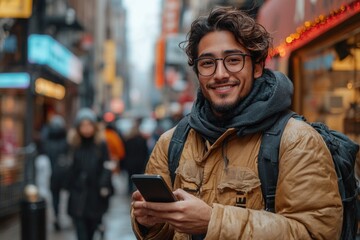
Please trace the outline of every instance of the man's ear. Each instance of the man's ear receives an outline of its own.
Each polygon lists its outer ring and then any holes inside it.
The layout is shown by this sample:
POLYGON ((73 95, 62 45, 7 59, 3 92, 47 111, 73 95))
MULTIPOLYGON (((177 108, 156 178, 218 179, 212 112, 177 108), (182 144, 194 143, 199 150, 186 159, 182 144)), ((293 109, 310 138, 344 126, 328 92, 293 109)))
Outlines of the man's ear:
POLYGON ((255 79, 261 77, 263 73, 264 66, 264 62, 258 62, 260 63, 255 63, 254 66, 254 77, 255 79))

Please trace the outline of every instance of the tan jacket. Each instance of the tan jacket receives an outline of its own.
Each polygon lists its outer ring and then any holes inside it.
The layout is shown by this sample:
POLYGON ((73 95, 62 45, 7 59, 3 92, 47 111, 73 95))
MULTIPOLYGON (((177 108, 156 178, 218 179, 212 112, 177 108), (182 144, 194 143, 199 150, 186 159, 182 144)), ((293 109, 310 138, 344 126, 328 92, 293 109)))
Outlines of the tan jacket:
MULTIPOLYGON (((264 210, 264 204, 258 175, 257 160, 261 139, 261 134, 249 135, 241 138, 235 135, 235 129, 228 129, 212 146, 193 130, 190 131, 176 173, 174 189, 181 188, 201 199, 213 207, 211 217, 205 239, 287 239, 338 239, 341 233, 342 219, 342 204, 338 190, 337 179, 330 153, 320 135, 306 123, 294 119, 290 119, 284 131, 281 141, 279 157, 279 175, 275 202, 276 214, 264 210), (222 150, 229 160, 226 168, 222 150)), ((159 174, 163 176, 169 185, 171 185, 167 162, 167 149, 174 130, 170 130, 161 137, 155 147, 147 166, 146 172, 152 174, 159 174)), ((145 238, 141 235, 133 216, 132 222, 135 233, 139 239, 192 239, 188 235, 177 233, 173 236, 173 230, 168 224, 153 227, 145 238)))

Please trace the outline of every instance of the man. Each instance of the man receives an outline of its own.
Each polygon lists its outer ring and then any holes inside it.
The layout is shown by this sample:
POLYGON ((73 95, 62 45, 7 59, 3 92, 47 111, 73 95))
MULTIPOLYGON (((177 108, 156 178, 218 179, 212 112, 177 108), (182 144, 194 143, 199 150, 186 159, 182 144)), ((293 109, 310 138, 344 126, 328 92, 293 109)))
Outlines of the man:
MULTIPOLYGON (((305 122, 293 119, 288 121, 281 139, 279 155, 279 172, 275 203, 275 214, 265 210, 257 168, 257 160, 262 133, 276 122, 280 113, 290 107, 293 89, 291 81, 281 73, 268 70, 264 66, 271 40, 269 33, 246 14, 233 8, 223 7, 214 10, 206 17, 200 17, 192 24, 185 49, 188 56, 188 62, 193 68, 198 77, 200 88, 189 118, 190 130, 181 155, 173 188, 178 201, 174 203, 163 203, 145 202, 138 190, 132 194, 132 226, 138 239, 306 239, 338 239, 341 233, 342 219, 342 205, 338 190, 337 179, 330 153, 320 135, 305 122)), ((147 174, 161 174, 170 186, 168 164, 168 147, 174 128, 161 136, 150 157, 146 170, 147 174)))

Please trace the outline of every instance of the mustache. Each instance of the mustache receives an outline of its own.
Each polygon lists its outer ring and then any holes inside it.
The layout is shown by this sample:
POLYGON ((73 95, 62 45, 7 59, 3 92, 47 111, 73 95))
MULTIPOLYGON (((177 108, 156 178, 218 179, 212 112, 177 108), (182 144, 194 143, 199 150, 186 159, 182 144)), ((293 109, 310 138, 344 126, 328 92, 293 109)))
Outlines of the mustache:
POLYGON ((226 84, 229 85, 238 85, 240 84, 240 80, 237 79, 233 80, 229 80, 226 79, 222 80, 214 82, 207 83, 206 86, 208 88, 214 88, 220 85, 226 84))

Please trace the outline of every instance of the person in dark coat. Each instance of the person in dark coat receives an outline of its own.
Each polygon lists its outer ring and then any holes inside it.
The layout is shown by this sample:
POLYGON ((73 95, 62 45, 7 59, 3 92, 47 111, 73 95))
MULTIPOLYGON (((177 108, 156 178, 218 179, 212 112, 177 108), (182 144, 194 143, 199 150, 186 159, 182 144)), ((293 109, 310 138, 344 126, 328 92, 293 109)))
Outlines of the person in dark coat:
POLYGON ((88 108, 83 108, 78 113, 75 120, 75 128, 69 134, 69 141, 73 149, 73 163, 70 172, 68 185, 69 191, 68 214, 72 217, 76 230, 77 236, 79 240, 92 240, 93 236, 99 225, 104 214, 108 210, 109 198, 113 192, 113 187, 111 183, 111 168, 112 164, 109 164, 109 155, 103 132, 98 129, 96 116, 92 110, 88 108))
POLYGON ((44 152, 48 157, 50 161, 51 169, 50 184, 50 188, 52 196, 52 205, 54 212, 55 219, 54 224, 55 230, 59 231, 61 228, 59 220, 59 213, 60 193, 64 185, 64 180, 66 176, 67 167, 69 163, 68 154, 69 156, 69 146, 67 142, 67 132, 65 124, 63 117, 59 115, 54 115, 51 119, 48 126, 48 130, 45 139, 43 139, 42 147, 44 152))
POLYGON ((128 174, 128 195, 132 194, 135 189, 133 184, 130 177, 134 174, 144 173, 146 164, 148 160, 149 155, 149 151, 147 143, 147 139, 142 135, 139 129, 141 123, 141 119, 136 119, 134 124, 129 134, 125 138, 125 151, 126 153, 124 161, 125 161, 125 168, 128 174))

